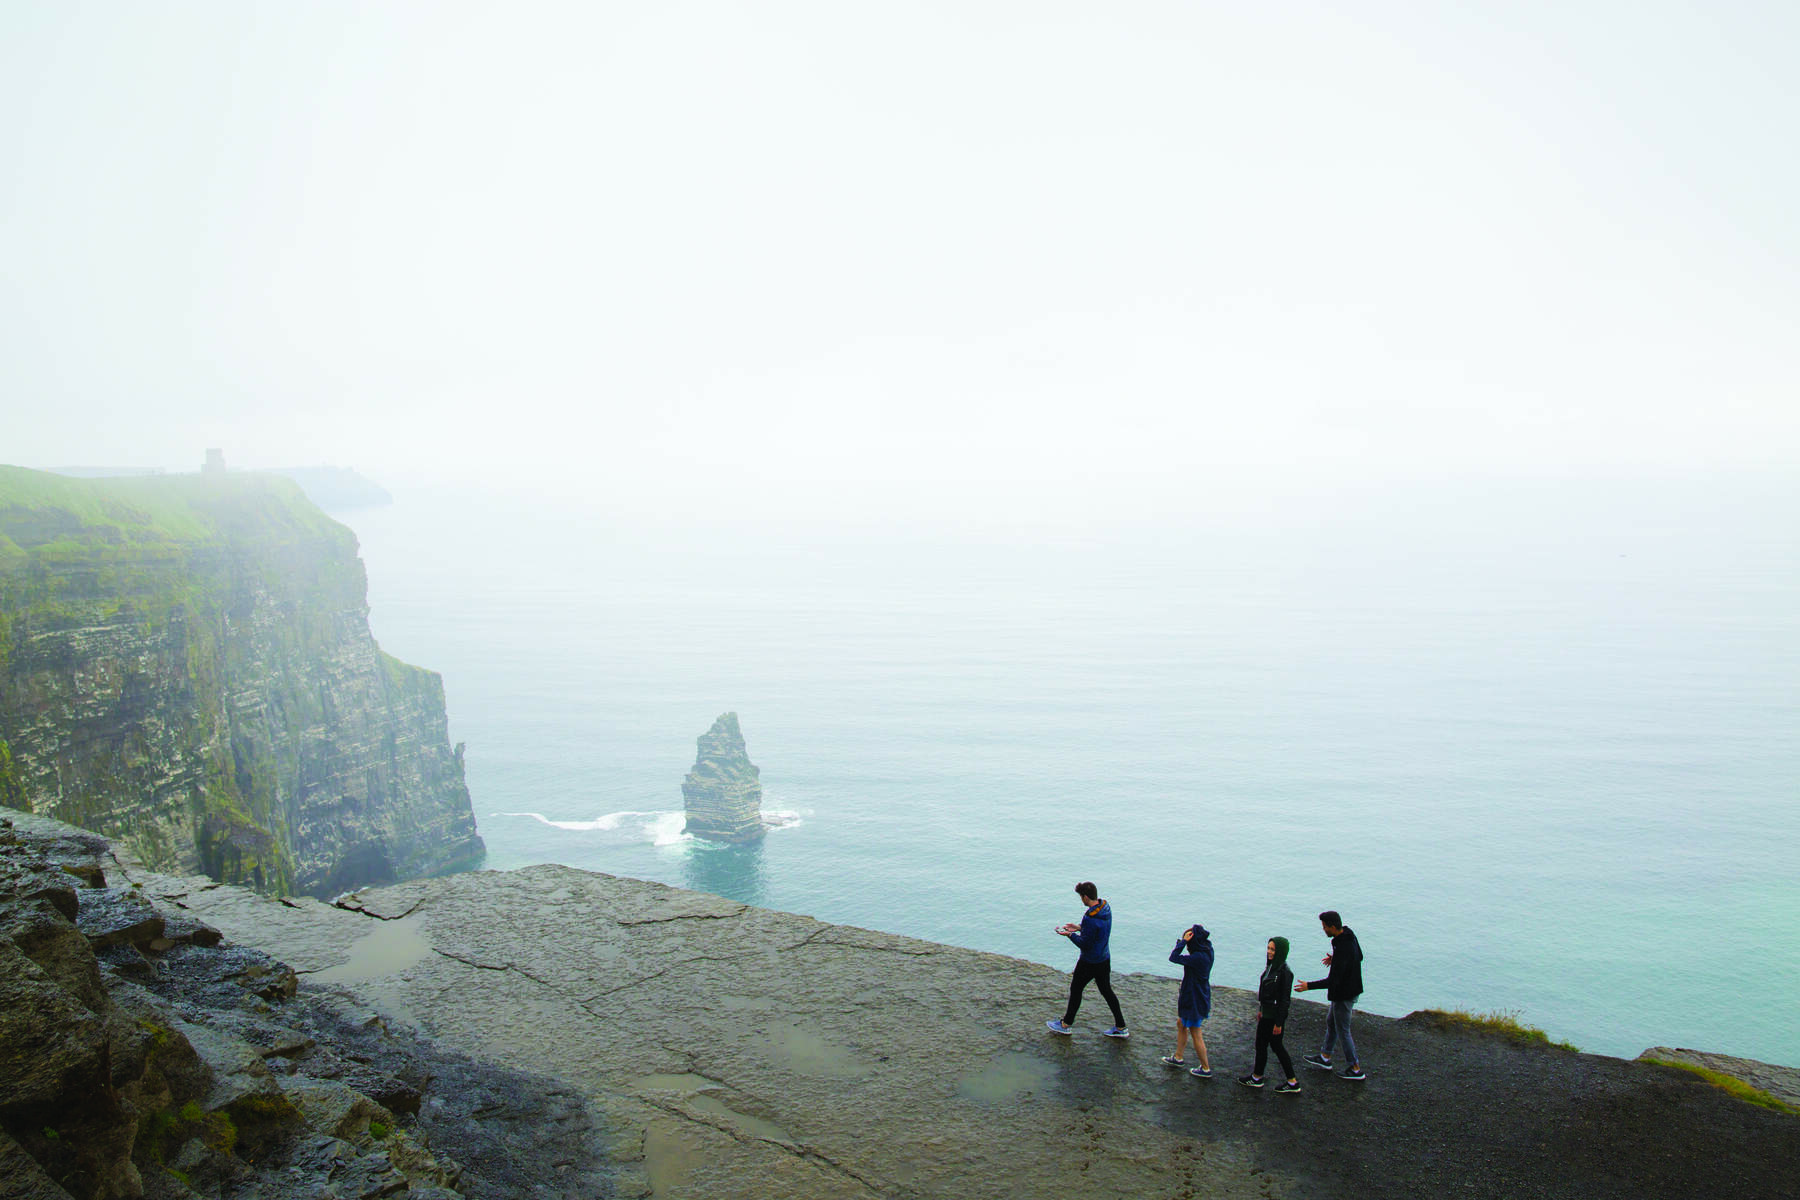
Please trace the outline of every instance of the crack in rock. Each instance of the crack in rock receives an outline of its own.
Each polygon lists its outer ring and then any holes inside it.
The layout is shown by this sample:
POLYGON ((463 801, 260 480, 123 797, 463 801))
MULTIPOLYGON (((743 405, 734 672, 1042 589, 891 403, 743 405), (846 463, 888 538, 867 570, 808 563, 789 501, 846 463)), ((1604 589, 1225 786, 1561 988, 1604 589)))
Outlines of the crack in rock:
POLYGON ((511 961, 498 965, 478 961, 438 947, 430 947, 435 953, 467 966, 477 969, 498 972, 512 972, 524 977, 542 986, 565 995, 569 995, 564 989, 554 982, 541 977, 511 961))
POLYGON ((779 1148, 797 1158, 826 1167, 856 1182, 874 1195, 879 1196, 887 1194, 883 1186, 874 1182, 830 1156, 808 1145, 761 1136, 744 1130, 725 1120, 714 1120, 688 1111, 682 1107, 647 1096, 638 1096, 638 1100, 645 1105, 724 1134, 742 1143, 752 1143, 779 1148))
POLYGON ((615 918, 617 924, 628 927, 671 922, 685 920, 727 920, 739 918, 747 911, 747 906, 740 905, 735 911, 728 913, 683 913, 637 917, 625 917, 615 918))
POLYGON ((797 950, 814 942, 831 929, 830 925, 822 925, 821 927, 797 942, 781 948, 779 953, 785 953, 797 950))
MULTIPOLYGON (((337 902, 332 906, 341 910, 355 913, 380 921, 395 921, 404 919, 421 909, 426 903, 426 898, 422 897, 403 912, 393 916, 386 916, 363 907, 358 903, 343 901, 337 902)), ((289 903, 284 898, 282 903, 289 903)))
POLYGON ((577 1002, 585 1008, 590 1003, 603 997, 650 982, 683 966, 704 962, 718 962, 729 963, 753 956, 752 954, 729 956, 712 956, 708 955, 685 957, 679 961, 652 973, 593 994, 577 1002))
MULTIPOLYGON (((918 958, 931 957, 940 954, 946 947, 925 944, 915 948, 897 945, 872 943, 845 938, 832 938, 823 942, 823 945, 854 949, 889 953, 918 958)), ((783 947, 783 951, 794 950, 812 943, 827 934, 843 931, 838 926, 824 925, 812 934, 791 946, 783 947)))

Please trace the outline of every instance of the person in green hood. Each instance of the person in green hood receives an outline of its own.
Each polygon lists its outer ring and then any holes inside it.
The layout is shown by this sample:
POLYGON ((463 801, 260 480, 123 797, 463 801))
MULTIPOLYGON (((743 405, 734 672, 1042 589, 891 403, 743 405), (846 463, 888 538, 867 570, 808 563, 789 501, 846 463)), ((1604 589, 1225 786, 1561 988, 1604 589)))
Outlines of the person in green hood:
POLYGON ((1258 996, 1259 1008, 1253 1073, 1240 1077, 1239 1083, 1251 1087, 1264 1087, 1263 1074, 1271 1046, 1286 1074, 1286 1082, 1275 1087, 1278 1093, 1293 1094, 1302 1091, 1292 1061, 1284 1046, 1282 1036, 1292 999, 1293 973, 1287 964, 1289 949, 1288 939, 1276 936, 1267 942, 1266 965, 1259 983, 1258 996))

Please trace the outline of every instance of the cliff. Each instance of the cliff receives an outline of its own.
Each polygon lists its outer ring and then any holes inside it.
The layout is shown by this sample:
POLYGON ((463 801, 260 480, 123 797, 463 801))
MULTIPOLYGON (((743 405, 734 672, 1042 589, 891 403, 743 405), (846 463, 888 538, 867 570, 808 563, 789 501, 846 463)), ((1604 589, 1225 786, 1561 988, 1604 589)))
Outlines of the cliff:
MULTIPOLYGON (((1203 1081, 1164 1067, 1178 981, 1140 974, 1114 977, 1134 1034, 1128 1042, 1102 1038, 1085 1008, 1073 1039, 1047 1035, 1042 1020, 1061 1011, 1068 975, 1031 962, 763 910, 714 896, 551 865, 414 882, 360 893, 337 904, 284 905, 240 890, 144 873, 124 864, 116 874, 143 895, 285 960, 301 977, 300 998, 328 981, 388 1020, 480 1062, 547 1080, 585 1100, 613 1173, 604 1194, 716 1200, 913 1198, 1208 1197, 1628 1198, 1712 1195, 1786 1200, 1800 1117, 1748 1104, 1684 1071, 1526 1042, 1421 1013, 1399 1019, 1359 1014, 1356 1036, 1371 1078, 1360 1085, 1308 1071, 1301 1094, 1283 1097, 1232 1082, 1250 1064, 1255 996, 1219 985, 1206 1031, 1217 1077, 1203 1081)), ((1289 1020, 1289 1045, 1308 1049, 1322 1033, 1323 1006, 1299 1000, 1289 1020)), ((536 1194, 495 1188, 490 1197, 536 1194)))
MULTIPOLYGON (((1715 1195, 1788 1198, 1800 1117, 1750 1104, 1675 1066, 1589 1055, 1421 1015, 1357 1017, 1366 1084, 1307 1073, 1302 1094, 1284 1097, 1235 1085, 1251 1053, 1254 995, 1217 986, 1207 1032, 1217 1078, 1201 1081, 1160 1065, 1178 981, 1139 974, 1114 977, 1135 1037, 1102 1039, 1090 1020, 1066 1040, 1043 1032, 1043 1014, 1060 1010, 1067 975, 1039 964, 755 908, 704 894, 550 865, 410 882, 322 904, 148 871, 118 850, 38 817, 15 816, 0 848, 0 1198, 205 1197, 377 1196, 798 1198, 1268 1197, 1307 1196, 1609 1198, 1715 1195)), ((1300 1000, 1289 1019, 1291 1044, 1305 1048, 1321 1033, 1322 1006, 1300 1000)), ((1791 1095, 1798 1071, 1748 1064, 1791 1095)))
POLYGON ((749 759, 736 712, 722 714, 697 741, 697 762, 682 784, 687 833, 711 840, 727 842, 747 842, 763 837, 767 830, 760 811, 762 795, 759 770, 749 759))
POLYGON ((459 755, 449 744, 441 678, 381 653, 368 628, 365 577, 352 532, 325 516, 288 480, 253 474, 78 480, 0 466, 0 801, 116 837, 146 863, 272 891, 326 895, 365 884, 448 872, 477 864, 482 856, 459 755))

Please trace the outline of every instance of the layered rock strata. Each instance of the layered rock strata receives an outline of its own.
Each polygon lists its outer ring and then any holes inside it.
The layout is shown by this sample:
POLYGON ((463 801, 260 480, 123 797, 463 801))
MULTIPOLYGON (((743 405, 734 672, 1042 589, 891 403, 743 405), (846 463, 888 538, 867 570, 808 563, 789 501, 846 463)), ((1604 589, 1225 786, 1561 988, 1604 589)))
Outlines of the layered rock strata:
POLYGON ((698 738, 696 763, 682 785, 686 818, 686 833, 720 842, 747 842, 762 838, 767 830, 761 815, 762 790, 759 769, 749 759, 736 712, 722 714, 707 732, 698 738))
MULTIPOLYGON (((408 1196, 418 1200, 449 1200, 453 1196, 585 1198, 612 1194, 605 1152, 587 1103, 561 1083, 495 1067, 431 1044, 340 989, 301 983, 295 969, 252 948, 232 944, 182 903, 221 886, 202 877, 176 881, 115 857, 104 840, 36 816, 0 818, 0 1196, 8 1200, 111 1200, 115 1198, 275 1200, 408 1196)), ((281 912, 330 911, 316 901, 288 902, 281 912)))
POLYGON ((287 480, 251 474, 81 481, 0 466, 0 801, 106 833, 161 870, 195 872, 269 891, 328 895, 359 886, 464 869, 482 858, 459 752, 449 746, 442 679, 382 653, 368 629, 365 576, 352 533, 320 512, 287 480))

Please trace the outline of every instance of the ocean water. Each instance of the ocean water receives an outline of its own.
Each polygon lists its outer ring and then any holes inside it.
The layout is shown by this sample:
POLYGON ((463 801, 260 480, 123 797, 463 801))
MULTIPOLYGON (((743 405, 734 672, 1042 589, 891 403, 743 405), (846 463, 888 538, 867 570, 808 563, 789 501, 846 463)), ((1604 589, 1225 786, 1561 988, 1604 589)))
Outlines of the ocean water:
MULTIPOLYGON (((1074 951, 1050 929, 1079 915, 1072 884, 1092 878, 1115 907, 1115 966, 1176 976, 1165 957, 1179 930, 1198 920, 1215 932, 1218 983, 1252 987, 1268 936, 1289 936, 1302 977, 1326 948, 1315 914, 1339 908, 1366 948, 1364 1009, 1396 1016, 1424 1006, 1503 1010, 1592 1051, 1630 1056, 1653 1044, 1688 1045, 1800 1065, 1793 996, 1800 993, 1800 551, 1793 536, 1796 491, 1777 481, 1419 489, 1065 536, 632 526, 578 506, 461 490, 402 489, 394 506, 349 514, 371 576, 372 625, 387 651, 442 672, 490 867, 551 861, 693 887, 776 908, 1068 966, 1074 951), (717 847, 682 837, 680 785, 700 734, 725 710, 738 712, 777 827, 759 847, 717 847)), ((1125 1014, 1136 1028, 1161 1031, 1173 1020, 1174 984, 1165 1008, 1125 1014)))

